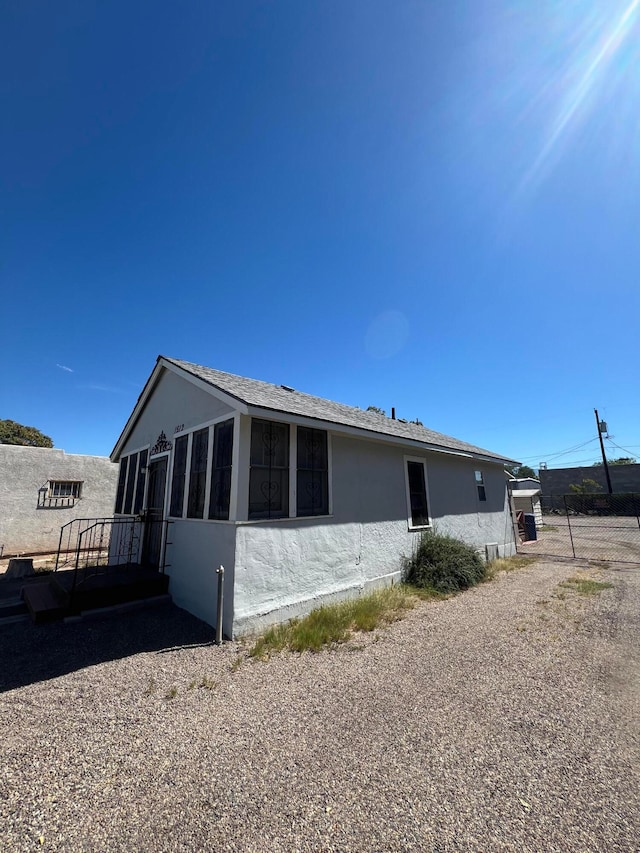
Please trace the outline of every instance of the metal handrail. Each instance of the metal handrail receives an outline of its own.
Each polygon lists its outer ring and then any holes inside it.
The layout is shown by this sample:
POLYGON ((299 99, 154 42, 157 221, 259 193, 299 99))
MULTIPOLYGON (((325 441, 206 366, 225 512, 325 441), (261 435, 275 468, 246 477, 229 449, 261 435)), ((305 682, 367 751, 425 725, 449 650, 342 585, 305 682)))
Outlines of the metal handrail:
MULTIPOLYGON (((132 563, 134 547, 134 541, 139 544, 139 535, 135 536, 135 524, 140 521, 134 516, 129 517, 109 518, 98 519, 79 533, 71 592, 72 599, 78 583, 78 578, 83 541, 89 536, 93 538, 95 532, 99 530, 99 538, 96 546, 95 538, 85 550, 90 553, 97 553, 96 564, 93 568, 97 570, 100 566, 100 562, 106 550, 106 557, 107 561, 104 565, 106 569, 121 565, 120 558, 124 558, 127 565, 132 563), (110 556, 111 537, 114 527, 127 524, 131 529, 131 535, 127 538, 127 551, 119 551, 115 556, 119 561, 115 563, 110 563, 110 556), (105 529, 107 525, 111 526, 109 532, 105 535, 105 529)), ((90 568, 86 564, 85 569, 90 568)))
MULTIPOLYGON (((74 525, 78 527, 83 523, 87 523, 89 527, 97 523, 117 520, 113 516, 108 517, 87 517, 74 519, 61 526, 56 561, 55 571, 72 563, 74 558, 61 562, 61 554, 72 554, 76 557, 80 547, 80 541, 83 531, 79 530, 74 538, 73 533, 74 525), (63 541, 65 537, 66 530, 66 547, 63 548, 63 541)), ((135 519, 135 516, 121 516, 122 520, 131 521, 135 519)), ((86 526, 84 530, 88 529, 86 526)))
POLYGON ((138 563, 144 552, 144 533, 148 525, 160 524, 161 546, 156 568, 159 573, 164 574, 167 567, 167 547, 171 544, 168 535, 170 521, 163 519, 151 520, 134 515, 75 519, 62 526, 55 571, 68 566, 73 572, 70 587, 70 603, 80 586, 95 576, 117 572, 126 566, 130 567, 138 563), (61 556, 66 545, 67 560, 63 560, 61 556))

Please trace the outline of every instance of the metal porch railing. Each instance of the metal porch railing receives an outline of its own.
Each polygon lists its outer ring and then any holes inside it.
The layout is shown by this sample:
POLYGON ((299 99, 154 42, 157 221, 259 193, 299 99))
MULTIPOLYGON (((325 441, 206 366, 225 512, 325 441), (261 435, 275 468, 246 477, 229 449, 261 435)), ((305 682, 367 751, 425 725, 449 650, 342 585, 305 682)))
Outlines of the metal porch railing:
MULTIPOLYGON (((85 537, 81 545, 81 538, 86 530, 100 524, 113 522, 115 517, 94 517, 92 518, 76 518, 61 527, 56 562, 55 571, 70 568, 75 568, 81 548, 92 549, 99 546, 96 551, 91 550, 84 553, 88 561, 94 553, 97 560, 104 560, 104 552, 108 553, 110 541, 104 534, 101 536, 85 537)), ((121 519, 125 522, 132 524, 136 521, 134 516, 128 516, 121 519)))
POLYGON ((140 557, 140 549, 142 533, 142 522, 134 517, 99 519, 79 533, 71 594, 72 599, 77 586, 99 575, 118 572, 138 564, 140 557))

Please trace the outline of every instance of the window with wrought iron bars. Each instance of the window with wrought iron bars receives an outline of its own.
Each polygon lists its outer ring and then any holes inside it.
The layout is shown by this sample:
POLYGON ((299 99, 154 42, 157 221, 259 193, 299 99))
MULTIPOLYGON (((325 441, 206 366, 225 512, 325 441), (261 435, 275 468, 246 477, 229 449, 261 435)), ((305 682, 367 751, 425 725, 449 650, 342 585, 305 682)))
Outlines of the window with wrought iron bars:
POLYGON ((78 499, 81 497, 83 481, 49 481, 49 490, 48 497, 53 498, 61 497, 78 499))
POLYGON ((249 519, 289 517, 289 424, 253 419, 251 427, 249 504, 249 519))

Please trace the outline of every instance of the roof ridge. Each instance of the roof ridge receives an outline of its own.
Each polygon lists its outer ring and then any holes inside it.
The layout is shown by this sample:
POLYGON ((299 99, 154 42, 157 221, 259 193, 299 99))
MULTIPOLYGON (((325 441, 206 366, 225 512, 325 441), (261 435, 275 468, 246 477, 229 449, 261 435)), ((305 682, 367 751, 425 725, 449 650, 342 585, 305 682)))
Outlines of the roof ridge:
POLYGON ((371 412, 358 407, 320 397, 297 389, 231 373, 180 359, 164 356, 157 357, 184 370, 213 387, 247 405, 353 427, 370 432, 418 442, 447 450, 469 453, 511 463, 516 461, 416 423, 388 417, 377 412, 371 412))

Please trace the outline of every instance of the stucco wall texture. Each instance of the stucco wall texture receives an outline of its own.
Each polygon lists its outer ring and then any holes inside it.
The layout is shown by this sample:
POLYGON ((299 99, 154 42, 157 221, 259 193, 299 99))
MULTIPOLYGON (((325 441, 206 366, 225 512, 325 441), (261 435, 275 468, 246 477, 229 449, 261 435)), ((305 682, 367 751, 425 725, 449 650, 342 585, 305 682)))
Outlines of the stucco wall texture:
POLYGON ((75 518, 109 516, 113 514, 118 472, 118 466, 105 457, 66 454, 62 449, 0 445, 0 555, 6 556, 21 553, 41 553, 57 550, 61 526, 75 518), (51 507, 39 505, 39 490, 45 488, 50 480, 82 482, 81 498, 70 507, 51 507))
MULTIPOLYGON (((420 533, 409 530, 404 468, 405 449, 333 434, 333 517, 322 519, 295 519, 239 525, 236 539, 234 613, 235 632, 241 634, 290 617, 303 614, 322 603, 360 594, 378 586, 400 581, 404 556, 410 556, 420 533)), ((459 537, 484 552, 485 544, 497 544, 500 555, 512 555, 515 549, 502 466, 428 452, 421 454, 410 453, 411 457, 426 459, 431 517, 436 530, 459 537), (487 500, 480 502, 475 482, 475 470, 483 471, 487 500)))
POLYGON ((154 391, 133 428, 122 451, 123 456, 155 443, 161 431, 164 431, 167 438, 173 442, 177 426, 186 431, 223 415, 231 415, 233 410, 212 396, 172 373, 166 371, 161 377, 154 391))
MULTIPOLYGON (((331 436, 333 513, 330 517, 226 522, 172 519, 167 556, 173 601, 213 625, 217 610, 215 567, 221 563, 225 568, 224 632, 228 637, 248 633, 305 613, 322 604, 354 596, 401 579, 403 557, 410 555, 420 533, 409 530, 405 478, 405 449, 378 442, 346 437, 335 433, 331 436)), ((410 457, 426 459, 431 516, 436 530, 462 538, 484 553, 485 544, 497 544, 500 555, 512 555, 515 549, 502 466, 442 454, 410 452, 410 457), (479 501, 474 471, 483 471, 487 501, 479 501)))

